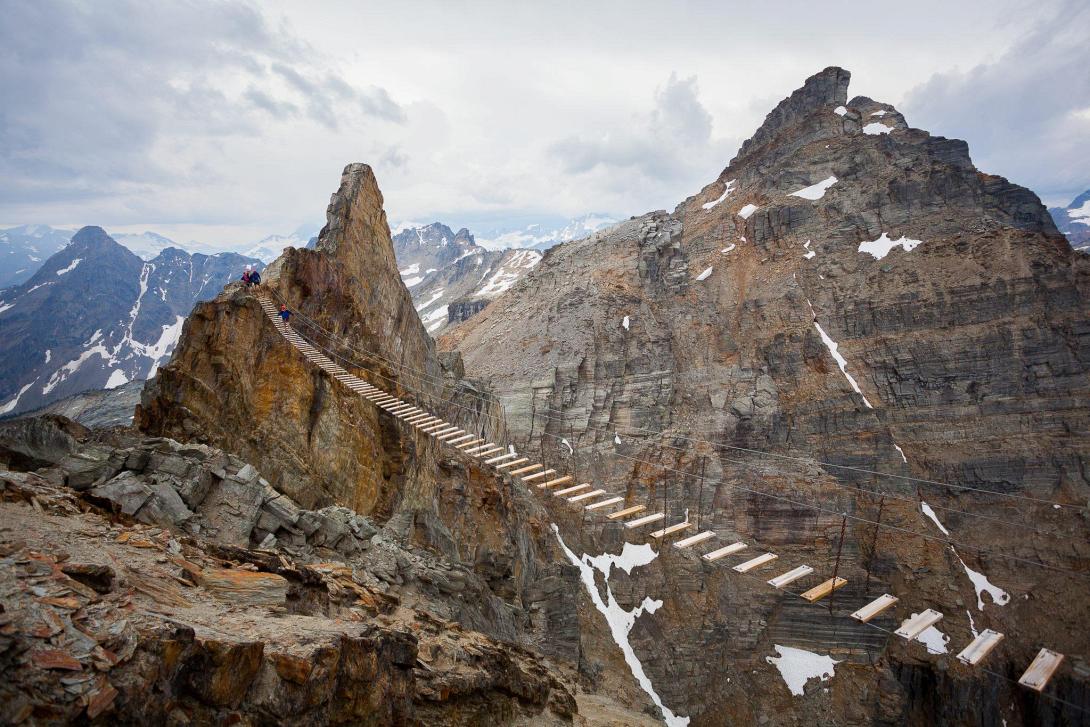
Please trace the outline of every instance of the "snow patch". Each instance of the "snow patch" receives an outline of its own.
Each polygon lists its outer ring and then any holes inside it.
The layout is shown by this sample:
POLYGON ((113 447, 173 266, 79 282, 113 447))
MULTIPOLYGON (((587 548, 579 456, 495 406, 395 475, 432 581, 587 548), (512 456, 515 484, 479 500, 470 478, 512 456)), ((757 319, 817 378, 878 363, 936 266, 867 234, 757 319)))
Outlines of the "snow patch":
POLYGON ((1007 592, 991 583, 985 575, 968 567, 956 552, 955 554, 973 585, 978 599, 978 610, 983 612, 984 602, 982 596, 983 593, 987 592, 992 602, 997 605, 1001 606, 1007 604, 1010 600, 1010 596, 1007 592))
POLYGON ((569 451, 569 455, 573 454, 574 450, 572 446, 566 438, 562 438, 560 444, 561 445, 567 447, 569 451))
POLYGON ((726 182, 724 191, 720 197, 712 201, 702 205, 702 209, 709 210, 713 208, 725 200, 735 188, 736 180, 731 180, 726 182))
POLYGON ((896 240, 891 240, 884 231, 878 239, 871 241, 864 241, 859 243, 858 252, 871 254, 877 260, 881 260, 894 248, 899 246, 906 252, 910 252, 923 242, 920 240, 910 239, 904 236, 896 240))
POLYGON ((834 113, 840 116, 846 115, 847 111, 846 107, 842 106, 839 106, 834 109, 834 113))
POLYGON ((22 396, 37 381, 35 380, 26 385, 9 401, 0 407, 0 415, 6 414, 14 410, 22 396))
POLYGON ((737 214, 744 219, 748 219, 759 207, 753 204, 746 204, 737 214))
POLYGON ((887 114, 887 110, 881 110, 870 113, 870 116, 875 117, 882 117, 887 114))
POLYGON ((571 563, 580 569, 581 579, 588 594, 597 609, 605 618, 613 638, 621 650, 624 658, 637 682, 660 709, 668 727, 686 727, 691 719, 676 715, 664 705, 645 672, 629 641, 629 635, 638 617, 645 613, 652 614, 662 606, 663 601, 645 597, 640 605, 630 610, 624 610, 617 602, 608 583, 611 568, 615 566, 629 574, 634 568, 651 563, 658 555, 649 544, 635 545, 626 542, 620 555, 604 554, 594 557, 584 554, 580 559, 566 546, 556 525, 551 524, 553 531, 563 551, 571 563), (604 580, 606 599, 602 598, 595 576, 596 571, 602 574, 604 580))
POLYGON ((627 314, 623 319, 621 325, 626 330, 630 330, 630 318, 627 314))
POLYGON ((424 278, 417 276, 418 277, 403 278, 403 283, 408 289, 420 283, 424 278))
POLYGON ((823 197, 826 191, 838 181, 835 176, 831 175, 822 181, 789 194, 789 196, 797 196, 811 201, 819 199, 823 197))
POLYGON ((907 464, 908 462, 907 458, 904 452, 900 446, 895 443, 893 445, 900 455, 903 461, 907 464))
POLYGON ((419 273, 419 263, 414 263, 414 264, 402 270, 399 270, 399 275, 403 278, 419 273))
POLYGON ((824 682, 835 675, 835 665, 841 662, 830 657, 801 649, 777 645, 773 645, 779 655, 778 657, 766 657, 767 662, 776 666, 793 696, 800 696, 804 695, 804 687, 808 680, 815 677, 824 682))
POLYGON ((614 440, 614 444, 618 445, 622 444, 622 442, 619 436, 620 435, 615 434, 614 440))
POLYGON ((56 270, 56 275, 61 276, 69 272, 75 268, 81 262, 81 258, 75 258, 69 265, 62 269, 56 270))
MULTIPOLYGON (((934 626, 930 626, 917 636, 916 640, 924 644, 930 654, 943 654, 947 653, 947 647, 950 637, 939 630, 934 626)), ((913 613, 910 618, 916 617, 919 614, 913 613)))
POLYGON ((153 362, 148 374, 147 378, 153 377, 156 373, 161 360, 173 351, 181 335, 185 320, 185 316, 177 315, 174 323, 165 325, 158 340, 150 346, 144 347, 143 354, 152 358, 153 362))
POLYGON ((8 303, 6 304, 2 301, 0 301, 0 313, 4 313, 3 312, 14 307, 14 303, 8 303))
POLYGON ((425 324, 429 324, 438 321, 444 321, 447 317, 448 309, 448 305, 443 305, 426 314, 422 319, 425 324))
POLYGON ((949 536, 949 532, 940 521, 932 508, 925 501, 921 501, 921 510, 926 516, 930 518, 943 534, 949 536))
POLYGON ((721 250, 721 254, 726 254, 730 252, 736 248, 736 244, 735 243, 731 243, 731 244, 721 250))
MULTIPOLYGON (((847 370, 847 361, 838 351, 838 344, 830 338, 817 321, 815 312, 814 317, 814 325, 824 343, 839 367, 842 373, 854 391, 861 396, 865 405, 869 408, 873 408, 869 401, 863 393, 854 378, 847 370)), ((813 307, 810 305, 811 312, 813 313, 813 307)))
POLYGON ((129 379, 121 369, 114 369, 104 386, 105 389, 113 389, 128 383, 129 379))
POLYGON ((435 302, 441 297, 445 290, 445 288, 441 288, 433 294, 432 298, 425 302, 415 308, 418 313, 422 311, 427 308, 435 302))
POLYGON ((811 259, 816 256, 816 251, 810 250, 811 240, 807 240, 803 247, 808 251, 802 256, 806 259, 811 259))
POLYGON ((892 128, 880 122, 873 122, 863 126, 863 133, 870 135, 874 135, 889 134, 892 130, 892 128))
POLYGON ((713 270, 713 267, 708 267, 694 279, 698 281, 702 281, 708 278, 711 274, 713 270))

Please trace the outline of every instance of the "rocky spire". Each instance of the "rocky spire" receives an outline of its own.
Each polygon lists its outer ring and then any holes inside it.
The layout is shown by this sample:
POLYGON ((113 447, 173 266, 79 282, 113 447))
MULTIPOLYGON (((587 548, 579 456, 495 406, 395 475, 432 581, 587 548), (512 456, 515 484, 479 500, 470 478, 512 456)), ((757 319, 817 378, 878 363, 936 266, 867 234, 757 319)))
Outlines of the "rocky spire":
POLYGON ((377 266, 382 267, 384 272, 396 272, 396 264, 381 192, 372 168, 365 163, 351 163, 344 168, 338 190, 332 195, 326 212, 327 222, 319 234, 316 249, 332 256, 342 263, 349 274, 361 274, 368 270, 373 275, 377 266))
POLYGON ((830 66, 807 79, 802 87, 796 90, 787 98, 782 101, 769 113, 761 126, 752 137, 743 144, 736 158, 732 163, 747 156, 752 151, 765 145, 785 130, 793 126, 820 108, 831 105, 844 105, 847 100, 847 91, 851 75, 849 71, 835 66, 830 66))

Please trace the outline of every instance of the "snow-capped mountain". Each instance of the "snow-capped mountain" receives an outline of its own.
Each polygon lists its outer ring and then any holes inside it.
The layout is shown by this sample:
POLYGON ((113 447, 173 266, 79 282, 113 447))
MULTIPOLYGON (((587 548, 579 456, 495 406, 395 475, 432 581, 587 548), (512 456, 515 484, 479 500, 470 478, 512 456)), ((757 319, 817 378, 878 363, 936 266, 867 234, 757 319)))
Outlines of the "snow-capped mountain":
POLYGON ((0 230, 0 288, 19 284, 29 279, 41 266, 43 262, 67 245, 72 235, 72 230, 57 229, 46 225, 23 225, 0 230))
POLYGON ((303 225, 288 235, 282 235, 276 234, 267 236, 241 252, 244 256, 256 258, 267 264, 280 256, 286 247, 305 248, 313 246, 319 229, 313 226, 303 225))
POLYGON ((446 225, 437 222, 426 225, 401 229, 392 239, 402 279, 412 295, 417 311, 429 333, 437 334, 449 324, 464 320, 481 309, 491 300, 497 297, 540 261, 542 254, 535 250, 488 250, 476 244, 473 234, 464 228, 455 233, 446 225))
POLYGON ((207 255, 214 255, 221 251, 207 244, 192 241, 182 244, 162 235, 152 231, 145 231, 141 233, 116 233, 111 236, 115 241, 127 248, 145 261, 151 260, 168 248, 174 248, 184 250, 189 253, 199 253, 207 255))
POLYGON ((85 227, 73 236, 69 244, 47 260, 27 282, 0 290, 0 327, 5 333, 0 339, 0 415, 32 409, 81 391, 116 387, 129 381, 148 378, 169 358, 187 316, 196 301, 213 297, 226 283, 237 278, 247 264, 261 264, 256 260, 228 252, 210 256, 169 247, 151 260, 145 262, 98 227, 85 227))
POLYGON ((589 214, 566 221, 546 220, 530 223, 520 227, 508 227, 500 226, 481 232, 478 236, 478 244, 487 249, 494 250, 520 248, 531 248, 543 251, 561 243, 584 238, 596 232, 603 232, 620 221, 609 214, 589 214))
POLYGON ((1049 211, 1059 230, 1067 236, 1073 248, 1086 252, 1090 252, 1090 190, 1087 190, 1074 199, 1067 207, 1050 208, 1049 211))

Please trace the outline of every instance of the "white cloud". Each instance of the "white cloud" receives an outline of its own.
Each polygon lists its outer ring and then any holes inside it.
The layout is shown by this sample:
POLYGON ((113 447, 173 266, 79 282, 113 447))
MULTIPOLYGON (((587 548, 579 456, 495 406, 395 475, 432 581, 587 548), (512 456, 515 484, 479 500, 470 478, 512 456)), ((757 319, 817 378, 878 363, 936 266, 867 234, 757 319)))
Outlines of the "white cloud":
MULTIPOLYGON (((31 221, 156 230, 177 238, 236 245, 319 220, 345 163, 364 160, 376 167, 391 219, 552 215, 568 218, 591 211, 628 215, 672 206, 715 178, 772 107, 811 74, 833 63, 853 71, 852 91, 896 104, 928 77, 945 78, 928 104, 910 104, 909 122, 935 128, 947 103, 958 106, 959 69, 1003 67, 1028 25, 1059 7, 1053 0, 949 3, 930 0, 903 6, 857 5, 848 17, 800 0, 772 13, 758 3, 722 2, 680 7, 651 2, 553 3, 549 7, 485 0, 453 4, 408 2, 377 8, 351 3, 272 0, 256 5, 236 0, 151 4, 122 0, 76 3, 47 1, 8 3, 0 30, 0 201, 0 220, 13 224, 31 221)), ((1021 98, 1034 79, 1057 78, 1079 97, 1078 52, 1039 32, 1039 58, 1024 58, 1033 71, 1008 97, 1026 119, 1011 117, 1010 128, 1036 129, 1045 117, 1074 134, 1085 125, 1086 92, 1064 115, 1054 99, 1021 98)), ((979 123, 934 129, 967 136, 974 156, 998 172, 1035 154, 1034 144, 1015 143, 984 125, 995 111, 983 98, 979 123)), ((1050 135, 1044 158, 1062 160, 1058 132, 1050 135)), ((996 98, 1002 99, 1002 72, 984 73, 996 98)), ((1047 165, 1041 165, 1040 179, 1014 179, 1052 186, 1047 165)), ((1077 179, 1075 161, 1059 171, 1077 179)))

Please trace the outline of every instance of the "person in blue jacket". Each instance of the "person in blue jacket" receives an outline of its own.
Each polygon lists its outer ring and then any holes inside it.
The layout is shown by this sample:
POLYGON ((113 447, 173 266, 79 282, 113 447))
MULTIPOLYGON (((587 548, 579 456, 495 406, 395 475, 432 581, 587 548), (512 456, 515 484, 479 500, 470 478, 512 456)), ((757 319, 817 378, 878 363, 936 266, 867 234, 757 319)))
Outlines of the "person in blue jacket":
POLYGON ((291 315, 291 311, 286 308, 287 305, 281 304, 279 314, 284 324, 288 324, 291 315))

